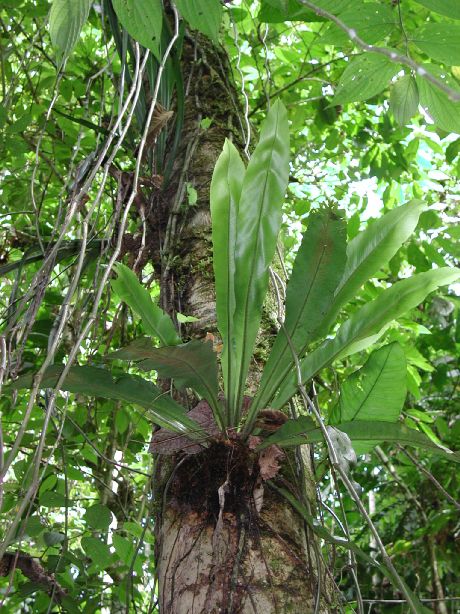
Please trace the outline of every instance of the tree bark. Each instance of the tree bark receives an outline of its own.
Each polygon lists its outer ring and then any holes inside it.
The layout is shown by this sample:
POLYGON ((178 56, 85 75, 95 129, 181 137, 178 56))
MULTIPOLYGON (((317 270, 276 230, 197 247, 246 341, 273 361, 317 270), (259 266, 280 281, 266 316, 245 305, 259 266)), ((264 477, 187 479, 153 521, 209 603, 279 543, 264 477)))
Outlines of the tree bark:
MULTIPOLYGON (((156 500, 157 569, 160 597, 160 611, 165 614, 240 613, 283 613, 336 612, 337 593, 320 557, 318 545, 306 529, 304 522, 282 496, 268 487, 262 476, 258 455, 236 439, 221 439, 198 454, 159 458, 157 463, 156 500)), ((175 157, 172 181, 161 197, 159 209, 169 211, 162 222, 161 299, 163 307, 173 315, 178 311, 199 318, 187 331, 190 336, 203 337, 209 332, 215 332, 215 309, 210 230, 209 191, 213 168, 227 136, 241 148, 241 113, 227 58, 222 51, 200 36, 186 37, 183 55, 184 80, 186 85, 185 120, 181 143, 175 157), (184 207, 187 184, 192 185, 198 193, 197 205, 184 207), (200 122, 205 118, 211 119, 211 126, 204 130, 200 122)), ((292 489, 299 497, 299 476, 294 468, 297 459, 293 456, 284 460, 276 479, 283 487, 292 489)), ((315 489, 312 475, 308 473, 306 488, 313 502, 315 489)))

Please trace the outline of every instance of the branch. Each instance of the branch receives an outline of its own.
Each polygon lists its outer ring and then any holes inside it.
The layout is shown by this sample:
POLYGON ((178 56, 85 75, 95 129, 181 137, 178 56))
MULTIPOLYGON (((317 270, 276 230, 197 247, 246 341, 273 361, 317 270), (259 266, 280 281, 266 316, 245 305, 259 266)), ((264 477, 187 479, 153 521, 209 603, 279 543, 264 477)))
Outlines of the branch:
POLYGON ((328 11, 317 6, 308 0, 297 0, 303 5, 316 13, 316 14, 329 20, 336 24, 339 28, 347 34, 350 39, 359 47, 365 51, 379 54, 388 58, 393 62, 402 64, 412 69, 418 75, 434 85, 444 92, 452 101, 460 102, 460 93, 447 85, 440 79, 428 72, 425 68, 406 56, 387 48, 367 44, 363 39, 359 37, 355 29, 349 27, 336 16, 328 11))
POLYGON ((14 553, 6 552, 0 560, 0 576, 6 576, 11 574, 17 568, 30 580, 42 588, 58 602, 60 603, 67 594, 66 592, 55 579, 53 574, 48 573, 32 556, 18 550, 14 553))

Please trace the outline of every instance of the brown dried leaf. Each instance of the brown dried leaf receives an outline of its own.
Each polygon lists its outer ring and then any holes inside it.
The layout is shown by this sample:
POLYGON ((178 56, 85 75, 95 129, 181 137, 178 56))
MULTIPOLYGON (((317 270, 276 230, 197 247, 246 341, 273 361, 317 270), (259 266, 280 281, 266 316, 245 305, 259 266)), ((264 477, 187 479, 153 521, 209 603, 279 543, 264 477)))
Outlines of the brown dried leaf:
POLYGON ((260 475, 264 481, 275 477, 278 473, 280 469, 279 461, 285 457, 284 452, 276 445, 271 445, 262 451, 259 457, 259 461, 260 475))
MULTIPOLYGON (((186 436, 182 436, 175 433, 164 428, 160 428, 153 435, 149 448, 150 452, 167 455, 171 455, 180 451, 190 455, 200 452, 203 448, 203 446, 195 442, 186 436)), ((187 416, 197 422, 210 437, 216 437, 221 433, 215 422, 211 408, 206 400, 201 400, 194 408, 187 413, 187 416)))

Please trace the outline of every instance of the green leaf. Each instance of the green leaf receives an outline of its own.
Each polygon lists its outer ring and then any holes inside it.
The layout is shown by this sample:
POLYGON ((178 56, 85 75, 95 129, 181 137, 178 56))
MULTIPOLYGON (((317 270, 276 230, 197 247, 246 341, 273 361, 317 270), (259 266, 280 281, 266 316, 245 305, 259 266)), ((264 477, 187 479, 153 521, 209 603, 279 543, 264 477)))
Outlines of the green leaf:
MULTIPOLYGON (((109 399, 121 400, 139 405, 149 410, 149 417, 157 424, 173 431, 197 437, 201 429, 198 424, 188 418, 184 408, 177 403, 152 383, 137 376, 131 375, 124 375, 115 379, 109 372, 101 368, 86 366, 76 366, 71 368, 62 385, 61 390, 109 399)), ((55 388, 64 367, 61 365, 53 365, 46 370, 42 383, 42 388, 55 388)), ((11 383, 12 389, 31 388, 34 375, 28 373, 11 383)))
POLYGON ((282 204, 288 181, 289 169, 289 132, 286 108, 278 100, 271 108, 262 127, 259 142, 248 165, 244 180, 237 221, 237 241, 235 253, 235 310, 233 328, 234 336, 231 341, 230 353, 233 360, 232 372, 234 379, 229 399, 231 409, 237 414, 240 410, 249 364, 261 318, 262 307, 268 284, 268 269, 274 254, 282 216, 282 204))
POLYGON ((135 543, 124 537, 114 534, 113 537, 113 544, 116 554, 121 561, 128 567, 132 565, 134 570, 138 575, 142 575, 142 563, 141 559, 137 557, 135 543), (136 555, 137 559, 133 559, 136 555))
POLYGON ((335 291, 342 277, 346 259, 346 222, 332 209, 310 214, 308 228, 304 235, 294 263, 292 274, 287 288, 286 303, 285 332, 282 328, 278 333, 263 372, 258 395, 250 410, 248 421, 259 408, 266 407, 281 381, 294 366, 291 347, 286 338, 287 333, 297 354, 303 354, 308 344, 317 338, 317 333, 333 299, 335 291))
POLYGON ((63 60, 69 55, 74 47, 80 35, 81 30, 88 17, 92 1, 90 0, 53 0, 51 8, 49 20, 50 38, 54 46, 58 48, 63 60))
POLYGON ((391 88, 390 103, 390 108, 397 122, 403 126, 407 124, 414 115, 418 112, 419 98, 419 94, 416 81, 411 75, 405 75, 396 81, 391 88))
POLYGON ((112 0, 114 10, 121 24, 130 35, 143 46, 153 52, 155 56, 159 59, 159 47, 161 39, 162 26, 163 22, 163 13, 161 0, 112 0))
POLYGON ((109 357, 113 359, 130 360, 137 361, 137 367, 145 371, 156 370, 161 378, 173 378, 178 387, 186 386, 194 389, 197 393, 205 398, 219 418, 219 422, 222 426, 220 416, 220 406, 217 398, 218 388, 217 356, 212 347, 212 343, 194 340, 182 345, 162 348, 155 348, 149 338, 138 338, 126 347, 113 353, 109 357))
POLYGON ((393 62, 388 58, 379 54, 371 53, 366 53, 351 61, 341 76, 333 99, 331 105, 343 104, 351 102, 364 101, 374 96, 384 90, 388 85, 393 76, 398 73, 400 69, 400 65, 393 62))
POLYGON ((383 564, 378 562, 375 558, 368 555, 356 544, 348 539, 332 535, 327 529, 316 521, 302 503, 288 490, 283 488, 278 488, 275 484, 270 485, 280 494, 286 498, 297 512, 303 517, 315 534, 321 539, 335 546, 342 547, 353 552, 365 563, 369 566, 376 568, 391 581, 394 587, 399 591, 401 587, 401 583, 404 584, 406 594, 410 597, 412 605, 417 614, 432 614, 432 611, 424 607, 417 596, 408 588, 402 578, 398 577, 383 564))
MULTIPOLYGON (((417 75, 417 83, 420 95, 420 104, 432 119, 437 126, 446 131, 460 134, 460 102, 454 102, 445 93, 422 77, 417 75)), ((443 81, 449 86, 458 91, 460 90, 456 81, 448 76, 446 72, 433 65, 425 66, 425 68, 443 81)))
POLYGON ((434 11, 440 14, 450 17, 454 19, 460 19, 460 5, 457 0, 415 0, 415 1, 429 9, 434 11))
POLYGON ((110 510, 104 505, 99 504, 95 504, 87 509, 84 515, 84 521, 88 524, 93 528, 103 531, 108 529, 112 521, 112 514, 110 510))
POLYGON ((147 334, 159 339, 162 345, 166 346, 171 345, 176 345, 181 342, 180 338, 170 317, 159 307, 152 300, 150 294, 146 288, 142 286, 134 272, 123 264, 117 262, 115 269, 118 276, 116 280, 112 280, 111 285, 113 289, 117 294, 137 315, 141 317, 144 328, 147 334))
POLYGON ((245 172, 245 167, 235 147, 230 141, 226 140, 221 154, 218 159, 213 173, 210 192, 210 202, 212 221, 213 263, 215 280, 217 325, 223 342, 222 361, 222 367, 224 382, 224 388, 227 395, 232 377, 232 363, 229 356, 230 348, 230 340, 234 336, 232 328, 235 305, 235 262, 236 228, 238 208, 245 172))
MULTIPOLYGON (((359 3, 349 3, 349 7, 339 13, 340 20, 350 29, 354 30, 357 35, 369 44, 374 44, 383 39, 394 31, 396 26, 394 13, 389 6, 375 2, 359 3)), ((326 31, 320 38, 318 42, 324 44, 330 44, 338 46, 353 44, 346 32, 341 29, 335 24, 330 24, 326 31)), ((332 9, 331 12, 337 14, 337 10, 332 9)))
POLYGON ((403 407, 407 392, 406 385, 406 361, 404 352, 400 344, 396 342, 385 346, 373 352, 363 367, 346 378, 341 388, 339 410, 331 416, 331 425, 354 420, 372 420, 397 422, 403 407))
POLYGON ((43 538, 45 545, 51 547, 63 542, 65 539, 65 535, 62 533, 54 531, 50 531, 52 532, 46 532, 43 534, 43 538))
POLYGON ((364 283, 385 266, 416 228, 419 218, 425 207, 422 201, 413 200, 388 212, 384 216, 369 222, 366 229, 354 237, 348 245, 345 269, 340 283, 335 293, 334 299, 331 303, 328 315, 325 319, 322 334, 326 334, 330 326, 343 306, 354 298, 364 283))
POLYGON ((189 24, 193 29, 197 29, 215 42, 218 42, 218 36, 222 18, 222 5, 219 0, 193 0, 193 3, 189 0, 176 0, 175 3, 181 15, 189 24))
POLYGON ((460 25, 445 23, 438 23, 430 22, 419 27, 411 37, 411 41, 417 45, 417 47, 430 57, 449 66, 458 65, 460 61, 460 25))
MULTIPOLYGON (((400 423, 374 420, 357 420, 343 423, 334 428, 346 433, 353 443, 360 442, 376 444, 383 441, 390 443, 398 443, 404 445, 410 445, 433 452, 460 463, 460 453, 451 451, 444 447, 441 447, 432 441, 425 435, 400 423)), ((323 442, 324 438, 321 428, 312 428, 314 424, 310 417, 302 416, 296 419, 290 419, 275 433, 266 439, 257 449, 261 450, 273 444, 284 447, 323 442)))
MULTIPOLYGON (((353 314, 351 318, 342 325, 333 339, 327 340, 318 348, 301 361, 301 374, 303 384, 310 379, 323 368, 330 364, 337 358, 343 358, 367 347, 373 343, 382 335, 389 323, 419 304, 433 291, 441 286, 453 283, 460 278, 460 269, 446 267, 428 271, 400 281, 384 291, 374 300, 366 304, 353 314)), ((282 407, 296 391, 297 385, 295 374, 291 374, 285 379, 273 404, 274 410, 282 407)))
POLYGON ((106 569, 111 563, 113 558, 108 545, 97 538, 88 536, 81 539, 81 544, 84 551, 91 559, 94 564, 100 569, 106 569))

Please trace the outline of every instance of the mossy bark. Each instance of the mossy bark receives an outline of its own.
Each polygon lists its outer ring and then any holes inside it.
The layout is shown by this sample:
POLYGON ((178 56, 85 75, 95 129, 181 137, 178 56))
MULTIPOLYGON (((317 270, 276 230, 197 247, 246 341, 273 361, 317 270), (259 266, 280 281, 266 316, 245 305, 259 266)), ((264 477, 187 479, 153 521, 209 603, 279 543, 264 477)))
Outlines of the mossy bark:
MULTIPOLYGON (((335 612, 337 595, 320 559, 317 545, 306 529, 304 522, 284 498, 268 487, 261 477, 257 454, 239 441, 222 439, 196 455, 159 458, 157 464, 157 514, 155 520, 157 540, 157 568, 160 597, 160 610, 163 614, 242 613, 270 614, 291 612, 299 614, 335 612), (315 611, 315 599, 320 603, 315 611)), ((209 332, 216 333, 214 292, 210 235, 209 191, 213 168, 227 136, 241 147, 240 111, 227 59, 220 49, 198 36, 185 41, 183 66, 186 89, 185 123, 180 148, 176 151, 172 181, 162 196, 163 206, 170 209, 161 226, 164 249, 161 258, 161 298, 163 307, 173 314, 177 311, 197 317, 199 321, 189 326, 186 335, 202 338, 209 332), (195 206, 186 206, 185 186, 188 182, 199 193, 195 206), (202 118, 209 118, 212 124, 205 130, 200 127, 202 118)), ((292 468, 295 459, 286 459, 277 478, 284 487, 297 489, 298 478, 292 468)), ((249 389, 256 388, 259 368, 255 367, 249 389)), ((306 490, 314 493, 314 485, 310 478, 306 490)), ((260 338, 261 357, 267 340, 260 338)))

